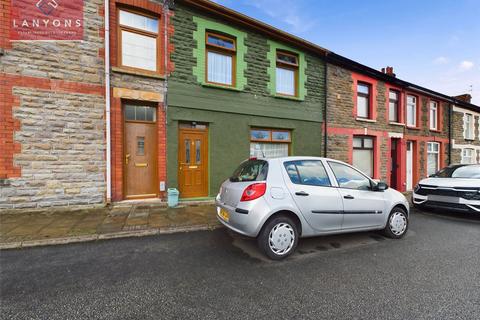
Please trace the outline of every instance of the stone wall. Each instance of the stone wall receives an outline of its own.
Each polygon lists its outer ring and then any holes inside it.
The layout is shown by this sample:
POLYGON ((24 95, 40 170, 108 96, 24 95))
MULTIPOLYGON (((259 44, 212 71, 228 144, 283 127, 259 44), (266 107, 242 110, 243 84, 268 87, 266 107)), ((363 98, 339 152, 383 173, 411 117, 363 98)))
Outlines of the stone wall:
POLYGON ((4 49, 4 54, 0 56, 0 149, 0 209, 27 208, 80 205, 105 202, 105 169, 104 112, 105 104, 103 84, 104 72, 103 0, 84 0, 84 34, 83 41, 42 41, 8 42, 4 49))
POLYGON ((462 163, 462 153, 465 148, 471 149, 475 150, 476 154, 475 159, 476 163, 480 163, 480 112, 476 112, 463 108, 455 106, 452 113, 452 163, 462 163), (465 129, 464 122, 465 113, 469 113, 473 115, 474 121, 474 139, 465 139, 464 133, 465 129))

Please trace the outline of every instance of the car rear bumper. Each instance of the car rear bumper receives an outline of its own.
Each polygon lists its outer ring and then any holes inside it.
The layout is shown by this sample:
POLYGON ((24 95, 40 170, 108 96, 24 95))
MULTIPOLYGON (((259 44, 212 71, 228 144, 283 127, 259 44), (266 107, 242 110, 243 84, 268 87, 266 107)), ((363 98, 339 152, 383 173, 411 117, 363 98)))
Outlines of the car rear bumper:
POLYGON ((463 198, 455 197, 447 197, 427 195, 421 195, 414 193, 412 195, 412 201, 414 205, 435 208, 447 209, 452 211, 480 213, 480 201, 476 200, 472 201, 467 200, 463 198))
POLYGON ((259 225, 252 216, 252 214, 249 210, 247 213, 243 212, 237 212, 243 210, 236 210, 237 208, 230 206, 220 202, 217 197, 216 202, 217 219, 225 226, 235 232, 249 237, 256 237, 260 228, 259 225), (220 214, 222 209, 229 213, 228 221, 220 214))

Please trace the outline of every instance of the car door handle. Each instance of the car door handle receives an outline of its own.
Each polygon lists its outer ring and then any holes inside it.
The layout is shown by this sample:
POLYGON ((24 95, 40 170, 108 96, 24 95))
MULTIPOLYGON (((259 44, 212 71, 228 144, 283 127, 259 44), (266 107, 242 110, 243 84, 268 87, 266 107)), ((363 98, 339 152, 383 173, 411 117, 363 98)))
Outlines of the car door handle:
POLYGON ((298 192, 294 193, 298 196, 309 196, 309 194, 303 191, 298 192))
POLYGON ((354 199, 354 197, 350 195, 346 195, 345 194, 344 199, 354 199))

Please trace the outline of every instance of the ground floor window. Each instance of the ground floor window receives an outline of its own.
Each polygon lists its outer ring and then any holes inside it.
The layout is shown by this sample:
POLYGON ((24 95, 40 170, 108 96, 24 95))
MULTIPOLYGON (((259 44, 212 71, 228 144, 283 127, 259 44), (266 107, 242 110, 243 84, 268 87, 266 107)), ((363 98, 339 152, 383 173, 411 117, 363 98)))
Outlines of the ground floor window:
POLYGON ((255 157, 263 157, 270 158, 285 157, 289 155, 290 146, 291 140, 291 132, 287 130, 263 129, 255 128, 250 130, 250 156, 255 157))
POLYGON ((356 136, 353 139, 353 165, 362 171, 369 176, 373 178, 374 168, 374 140, 372 137, 356 136))
POLYGON ((439 169, 439 158, 440 144, 436 142, 428 142, 427 145, 427 175, 429 176, 436 173, 439 169))
POLYGON ((461 163, 464 164, 475 164, 476 162, 476 153, 474 149, 468 148, 466 148, 462 150, 462 156, 461 163))

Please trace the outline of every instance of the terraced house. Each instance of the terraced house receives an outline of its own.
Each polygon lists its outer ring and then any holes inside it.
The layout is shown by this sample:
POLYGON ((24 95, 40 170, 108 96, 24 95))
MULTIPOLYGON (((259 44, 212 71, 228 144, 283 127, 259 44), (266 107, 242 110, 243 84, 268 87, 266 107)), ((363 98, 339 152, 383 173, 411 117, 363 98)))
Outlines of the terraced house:
POLYGON ((452 144, 452 162, 457 163, 471 164, 480 163, 480 108, 470 105, 471 96, 468 94, 455 97, 463 104, 457 104, 453 106, 452 115, 452 125, 453 129, 452 144))
POLYGON ((172 40, 174 50, 171 57, 176 69, 168 79, 167 143, 168 147, 168 186, 178 186, 181 198, 193 198, 215 196, 223 180, 229 176, 240 162, 250 156, 322 155, 322 124, 325 99, 325 64, 321 57, 325 55, 326 50, 209 1, 176 1, 173 19, 174 34, 172 40))
POLYGON ((479 107, 470 103, 396 78, 391 66, 378 71, 333 53, 327 55, 327 122, 327 156, 343 160, 353 164, 374 178, 386 181, 394 188, 401 191, 410 191, 420 179, 427 177, 448 164, 460 162, 460 158, 452 151, 452 147, 467 150, 464 154, 472 155, 469 161, 473 161, 473 150, 477 150, 474 131, 474 114, 478 114, 479 107), (469 138, 467 140, 472 142, 468 148, 463 145, 466 133, 469 138))

